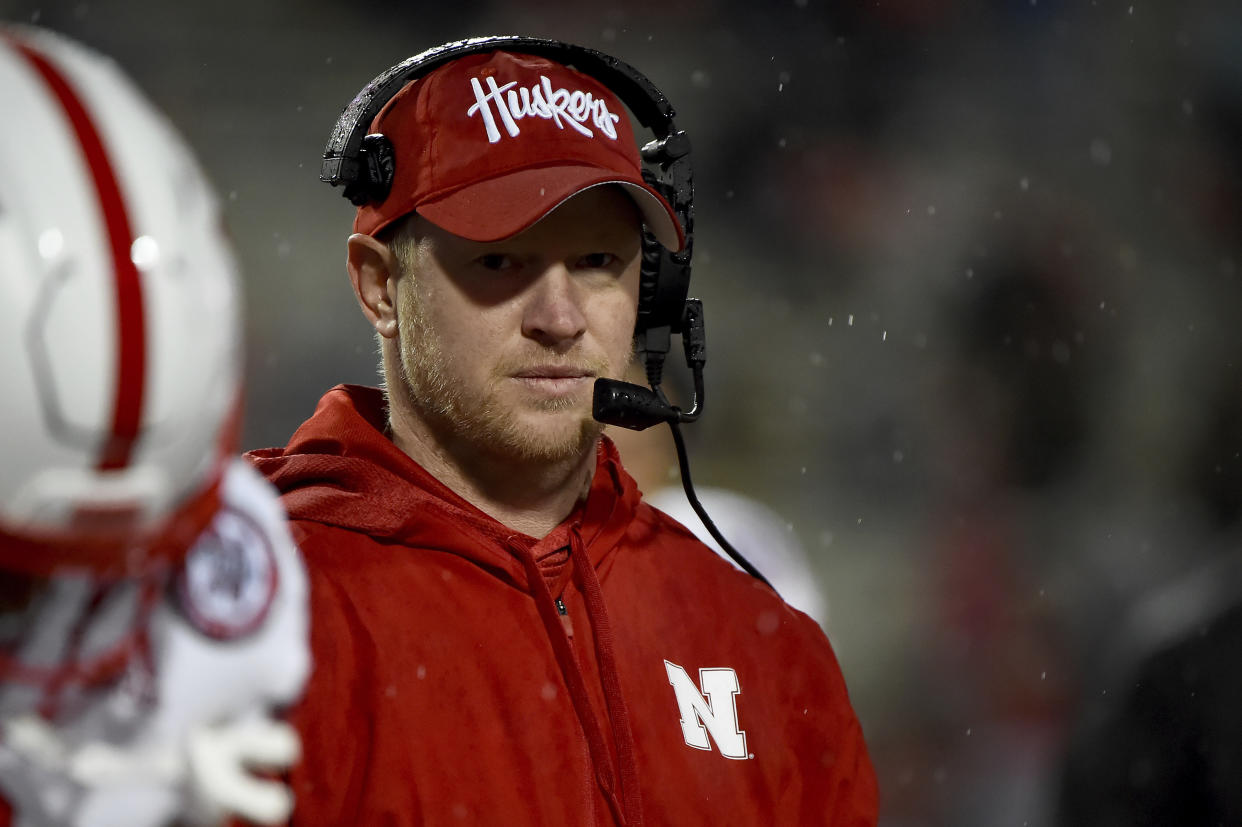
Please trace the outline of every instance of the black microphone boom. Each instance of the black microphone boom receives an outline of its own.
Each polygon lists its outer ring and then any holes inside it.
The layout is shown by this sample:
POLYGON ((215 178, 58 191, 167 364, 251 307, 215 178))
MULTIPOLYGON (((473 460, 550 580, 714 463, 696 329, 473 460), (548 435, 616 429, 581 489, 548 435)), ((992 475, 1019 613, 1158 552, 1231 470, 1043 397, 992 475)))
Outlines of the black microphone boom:
POLYGON ((597 421, 633 430, 640 431, 662 422, 676 422, 679 418, 679 410, 665 401, 655 391, 637 384, 612 379, 596 379, 593 393, 593 416, 597 421))

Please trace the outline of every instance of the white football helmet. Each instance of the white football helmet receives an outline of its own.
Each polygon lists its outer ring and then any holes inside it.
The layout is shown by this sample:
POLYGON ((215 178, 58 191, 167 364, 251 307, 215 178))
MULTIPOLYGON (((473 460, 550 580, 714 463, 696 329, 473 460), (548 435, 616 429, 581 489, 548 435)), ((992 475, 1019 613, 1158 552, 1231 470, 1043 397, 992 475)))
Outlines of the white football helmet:
POLYGON ((241 382, 239 280, 216 199, 186 145, 112 62, 62 37, 35 28, 0 26, 0 370, 0 634, 0 824, 7 803, 18 827, 211 823, 233 813, 261 823, 279 822, 290 812, 290 793, 282 784, 251 776, 251 767, 285 768, 297 755, 297 734, 269 714, 297 697, 308 673, 306 575, 275 491, 235 453, 241 382))
POLYGON ((128 577, 179 560, 215 512, 223 460, 234 453, 241 374, 239 284, 217 201, 184 142, 111 61, 55 34, 27 27, 0 27, 0 261, 0 385, 6 396, 0 419, 0 570, 42 577, 67 568, 128 577))

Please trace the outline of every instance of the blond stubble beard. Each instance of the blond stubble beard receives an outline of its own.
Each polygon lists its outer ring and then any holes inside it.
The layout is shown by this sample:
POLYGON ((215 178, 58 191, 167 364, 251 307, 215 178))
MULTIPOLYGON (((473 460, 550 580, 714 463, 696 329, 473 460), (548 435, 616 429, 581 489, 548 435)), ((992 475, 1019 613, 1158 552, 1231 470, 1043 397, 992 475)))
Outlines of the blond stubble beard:
MULTIPOLYGON (((503 363, 497 366, 488 388, 477 391, 454 379, 444 369, 447 364, 439 335, 426 312, 424 300, 417 285, 411 285, 399 297, 398 325, 401 380, 409 403, 444 444, 460 440, 473 446, 482 453, 510 461, 552 463, 574 460, 593 448, 604 428, 587 413, 580 418, 576 427, 564 427, 551 432, 522 427, 516 417, 504 410, 495 393, 496 385, 524 365, 503 363)), ((573 408, 577 401, 564 397, 536 401, 537 410, 554 414, 573 408)), ((606 364, 588 363, 587 367, 600 376, 606 375, 606 364)))

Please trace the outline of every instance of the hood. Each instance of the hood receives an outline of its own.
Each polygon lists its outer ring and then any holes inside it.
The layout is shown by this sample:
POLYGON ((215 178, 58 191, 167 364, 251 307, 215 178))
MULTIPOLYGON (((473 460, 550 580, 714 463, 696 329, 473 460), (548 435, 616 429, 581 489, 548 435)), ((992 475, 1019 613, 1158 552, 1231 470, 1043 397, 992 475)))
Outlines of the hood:
POLYGON ((621 466, 615 446, 606 438, 600 440, 596 470, 586 501, 579 504, 560 526, 541 540, 513 531, 453 492, 397 447, 386 434, 388 414, 383 392, 377 388, 339 384, 322 397, 312 417, 298 428, 285 448, 258 449, 245 455, 277 487, 291 519, 316 522, 362 533, 382 542, 453 553, 507 574, 516 584, 526 585, 522 563, 514 557, 513 548, 529 549, 552 586, 569 576, 562 555, 556 553, 569 544, 569 533, 578 533, 588 557, 602 579, 608 567, 609 554, 630 523, 640 498, 636 484, 621 466))

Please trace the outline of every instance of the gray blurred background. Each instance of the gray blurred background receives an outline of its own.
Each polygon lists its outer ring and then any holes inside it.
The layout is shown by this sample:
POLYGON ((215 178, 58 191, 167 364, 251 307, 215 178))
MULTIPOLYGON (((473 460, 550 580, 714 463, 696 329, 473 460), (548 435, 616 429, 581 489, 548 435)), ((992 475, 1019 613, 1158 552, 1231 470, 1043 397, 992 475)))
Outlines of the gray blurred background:
POLYGON ((1234 552, 1242 500, 1242 418, 1239 229, 1242 198, 1242 9, 1235 3, 892 0, 877 2, 694 0, 569 3, 238 0, 50 3, 0 0, 0 18, 53 27, 115 57, 189 139, 219 191, 247 278, 248 388, 245 448, 282 444, 333 383, 375 381, 374 343, 349 291, 342 261, 352 207, 317 179, 321 149, 340 110, 373 75, 421 49, 469 35, 523 33, 569 40, 610 52, 642 69, 669 95, 694 143, 697 221, 694 293, 706 301, 709 342, 707 413, 690 436, 696 481, 744 491, 774 508, 809 552, 829 607, 828 627, 881 777, 882 825, 1053 825, 1064 749, 1089 709, 1109 692, 1128 653, 1194 628, 1203 593, 1167 590, 1234 552))

